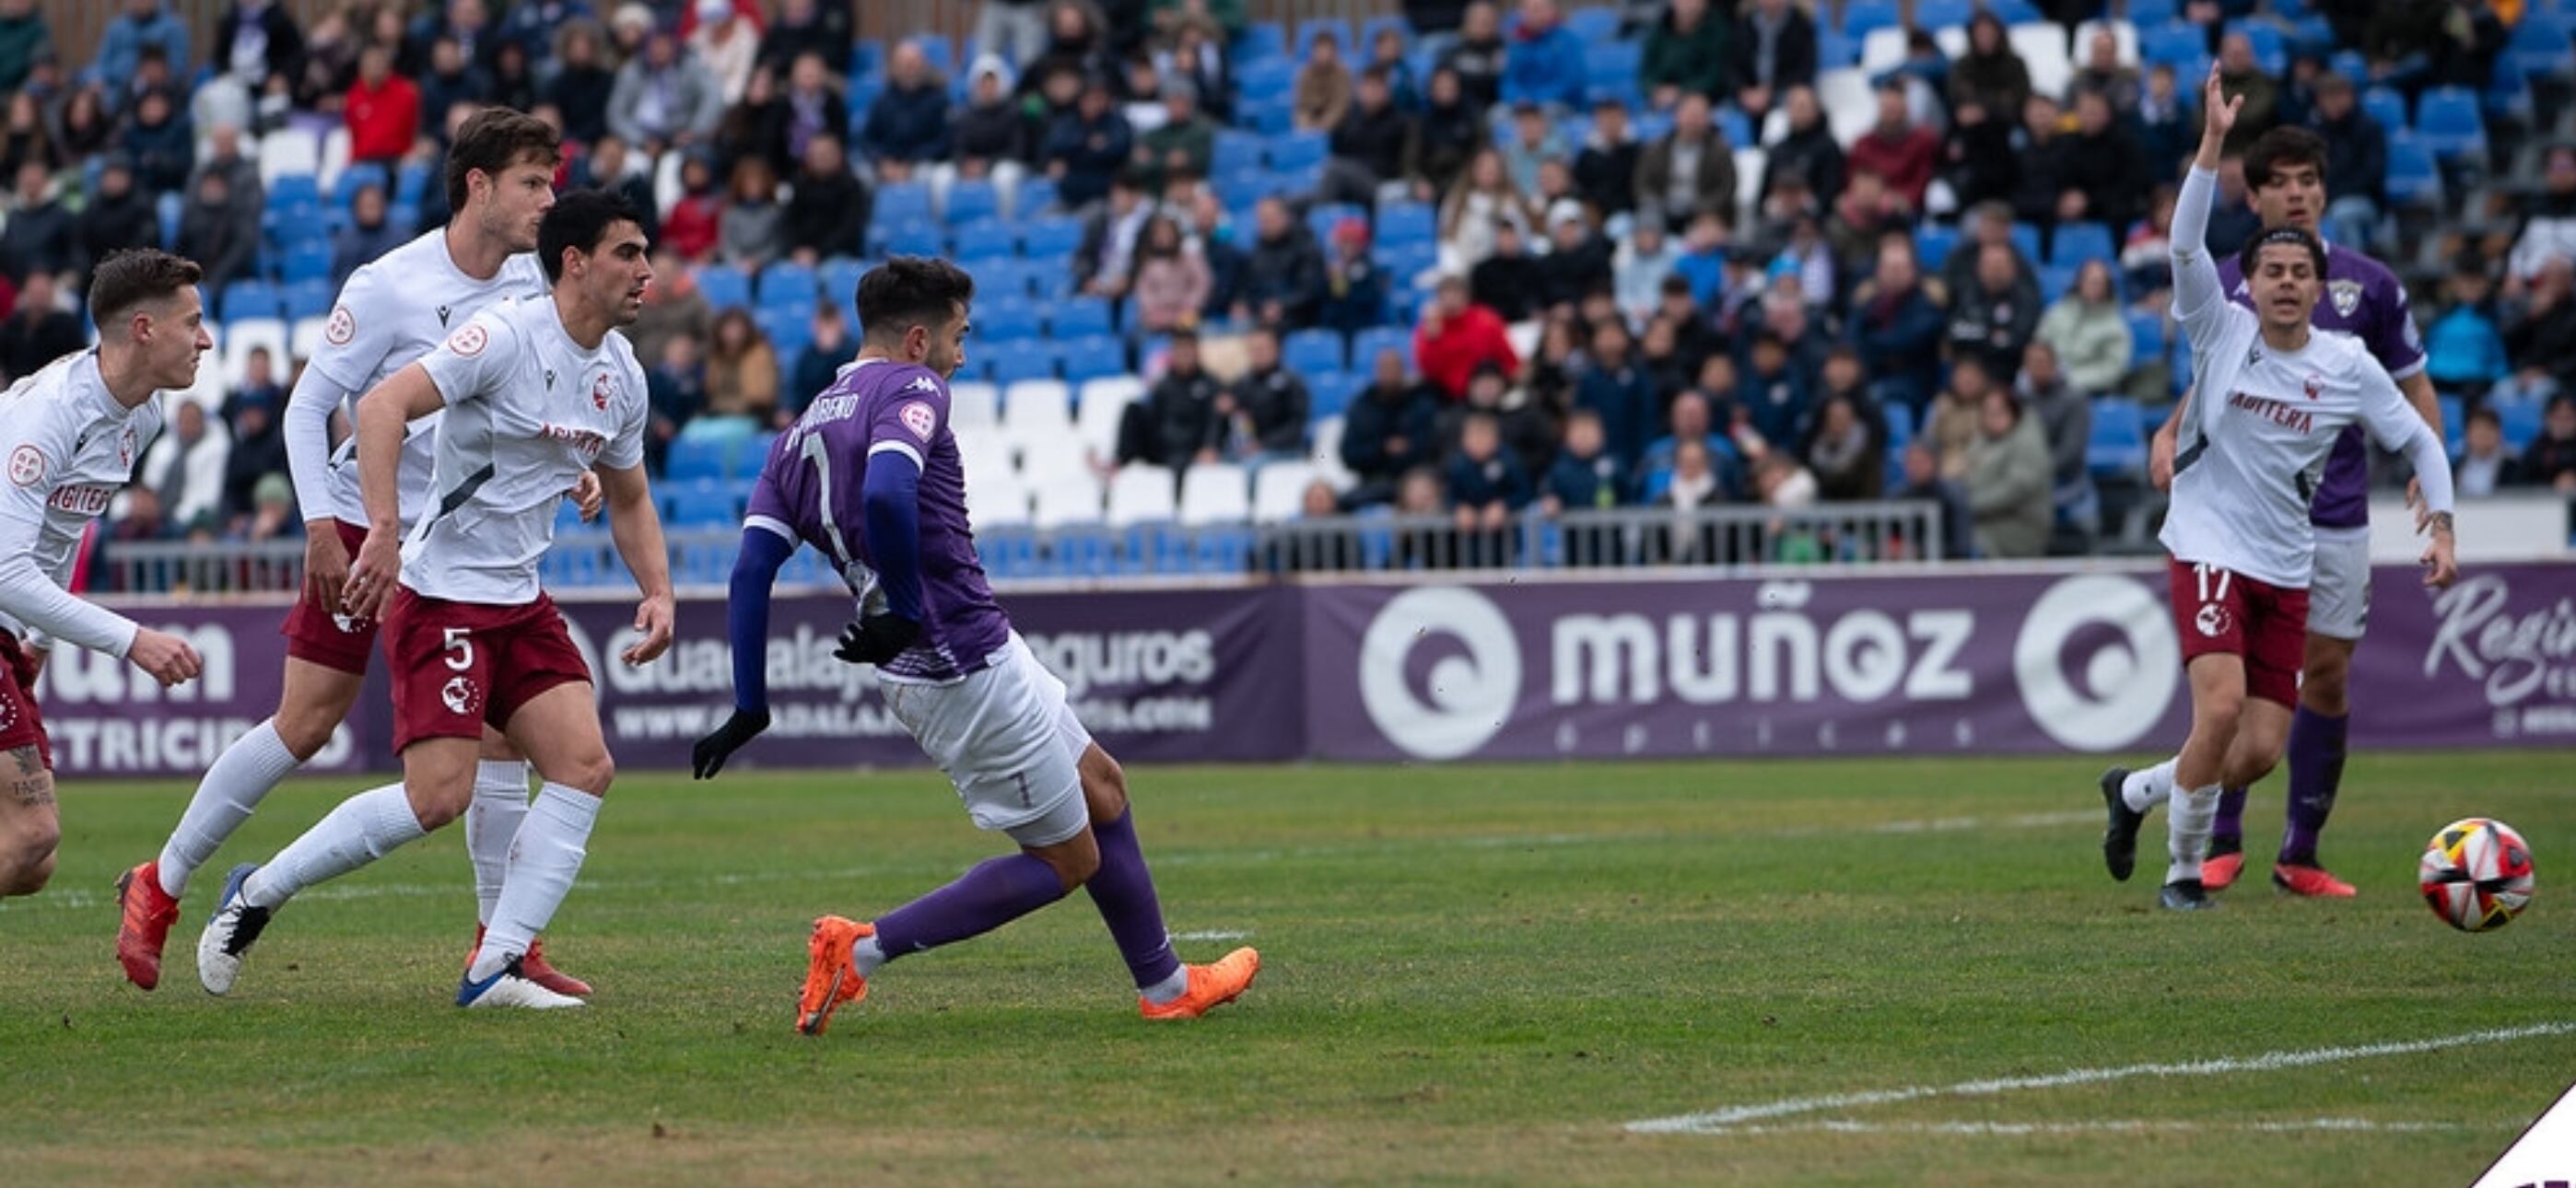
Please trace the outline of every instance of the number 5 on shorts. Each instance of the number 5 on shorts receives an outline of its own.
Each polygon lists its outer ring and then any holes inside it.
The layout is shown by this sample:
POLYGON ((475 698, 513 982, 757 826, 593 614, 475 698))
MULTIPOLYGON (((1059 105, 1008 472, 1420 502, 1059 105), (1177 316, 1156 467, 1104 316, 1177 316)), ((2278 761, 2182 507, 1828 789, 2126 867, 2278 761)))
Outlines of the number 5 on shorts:
POLYGON ((474 662, 474 647, 470 637, 470 627, 448 627, 443 629, 444 642, 441 651, 449 653, 444 662, 452 671, 463 672, 470 670, 474 662))

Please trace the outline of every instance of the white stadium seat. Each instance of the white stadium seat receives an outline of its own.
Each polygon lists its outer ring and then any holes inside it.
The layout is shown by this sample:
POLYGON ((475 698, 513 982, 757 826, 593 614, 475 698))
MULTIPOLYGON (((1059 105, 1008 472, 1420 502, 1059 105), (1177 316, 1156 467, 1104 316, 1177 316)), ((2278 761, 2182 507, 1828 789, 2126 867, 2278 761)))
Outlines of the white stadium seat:
POLYGON ((1019 470, 1013 461, 1011 444, 990 428, 979 428, 956 434, 962 469, 970 486, 989 475, 1002 474, 1018 478, 1019 470))
POLYGON ((1767 151, 1757 147, 1740 147, 1733 150, 1736 173, 1737 226, 1756 226, 1760 196, 1767 169, 1767 151))
POLYGON ((297 361, 309 360, 319 348, 328 320, 326 316, 310 316, 294 321, 290 335, 290 352, 297 361))
POLYGON ((965 489, 966 503, 972 525, 977 528, 1027 525, 1031 518, 1031 493, 1014 472, 1005 468, 970 473, 965 489))
POLYGON ((1000 393, 996 386, 986 381, 958 381, 950 384, 951 406, 949 421, 953 429, 976 428, 990 428, 999 424, 1000 393))
POLYGON ((1935 31, 1935 40, 1945 56, 1954 62, 1966 54, 1968 46, 1968 36, 1964 25, 1946 27, 1935 31))
POLYGON ((2008 29, 2009 43, 2025 63, 2034 93, 2063 100, 2072 79, 2072 70, 2064 27, 2052 22, 2034 22, 2014 25, 2008 29))
POLYGON ((1254 473, 1251 515, 1259 523, 1276 523, 1296 518, 1303 512, 1303 493, 1316 477, 1316 468, 1306 462, 1269 462, 1254 473))
POLYGON ((1106 520, 1113 527, 1124 527, 1142 523, 1170 521, 1176 517, 1176 481, 1172 470, 1161 466, 1139 463, 1122 467, 1113 478, 1108 493, 1106 520))
POLYGON ((1077 437, 1092 459, 1102 463, 1114 462, 1121 423, 1126 409, 1145 395, 1145 388, 1141 380, 1131 376, 1110 376, 1087 381, 1081 390, 1076 411, 1077 437))
POLYGON ((1346 425, 1342 416, 1332 416, 1315 421, 1311 427, 1311 456, 1316 477, 1322 478, 1338 492, 1346 492, 1356 485, 1356 478, 1342 461, 1340 447, 1346 425))
POLYGON ((1102 520, 1101 488, 1098 480, 1086 471, 1073 470, 1031 477, 1030 485, 1035 497, 1031 525, 1040 528, 1056 528, 1070 525, 1095 524, 1102 520))
POLYGON ((313 175, 318 172, 320 161, 319 145, 312 135, 305 131, 289 128, 270 134, 259 142, 259 171, 264 187, 273 187, 279 177, 293 175, 313 175))
POLYGON ((1907 52, 1907 31, 1901 27, 1881 27, 1869 31, 1863 38, 1859 70, 1873 77, 1903 63, 1907 52))
POLYGON ((2125 20, 2085 20, 2075 28, 2069 47, 2070 65, 2079 68, 2089 59, 2091 41, 2096 31, 2107 26, 2113 33, 2118 47, 2118 57, 2121 65, 2136 69, 2141 63, 2138 34, 2134 24, 2125 20))
POLYGON ((1195 464, 1184 472, 1178 507, 1178 518, 1182 524, 1194 526, 1242 523, 1250 517, 1251 507, 1249 495, 1250 477, 1240 465, 1219 462, 1195 464))
POLYGON ((326 198, 334 194, 340 176, 350 164, 352 153, 352 136, 344 124, 336 124, 331 127, 322 140, 316 180, 326 198))
POLYGON ((284 322, 270 318, 244 318, 225 323, 226 333, 222 358, 221 378, 227 391, 243 386, 250 351, 258 347, 267 347, 270 357, 270 374, 272 382, 283 388, 291 377, 288 330, 284 322))
POLYGON ((1848 147, 1869 131, 1876 121, 1877 111, 1875 94, 1867 74, 1860 70, 1847 68, 1827 71, 1818 76, 1817 97, 1838 144, 1848 147))

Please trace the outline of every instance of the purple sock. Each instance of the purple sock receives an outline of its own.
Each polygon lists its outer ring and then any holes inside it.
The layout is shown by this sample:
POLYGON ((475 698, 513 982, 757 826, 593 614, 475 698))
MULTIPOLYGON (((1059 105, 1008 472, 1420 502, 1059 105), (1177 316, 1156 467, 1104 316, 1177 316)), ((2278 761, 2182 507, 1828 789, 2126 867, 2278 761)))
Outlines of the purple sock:
POLYGON ((981 862, 958 879, 875 920, 877 941, 889 960, 977 936, 1052 903, 1067 894, 1053 867, 1027 853, 1014 853, 981 862))
POLYGON ((2288 745, 2289 788, 2284 837, 2278 860, 2284 864, 2316 866, 2318 837, 2334 805, 2346 756, 2349 716, 2326 717, 2302 707, 2296 711, 2288 745))
POLYGON ((1086 886, 1140 988, 1153 986, 1168 979, 1178 968, 1149 870, 1136 837, 1131 810, 1112 822, 1093 828, 1100 854, 1100 866, 1086 886))
POLYGON ((2212 826, 2211 855, 2241 852, 2242 847, 2242 815, 2249 796, 2249 789, 2241 787, 2228 787, 2222 789, 2218 810, 2212 826))

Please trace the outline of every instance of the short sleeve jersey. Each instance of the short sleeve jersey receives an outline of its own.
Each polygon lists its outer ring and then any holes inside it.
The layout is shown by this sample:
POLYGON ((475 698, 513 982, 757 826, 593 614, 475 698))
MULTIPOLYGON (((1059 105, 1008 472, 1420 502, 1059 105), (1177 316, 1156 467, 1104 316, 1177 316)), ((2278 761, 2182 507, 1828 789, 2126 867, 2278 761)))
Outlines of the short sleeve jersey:
POLYGON ((965 507, 963 466, 949 422, 950 397, 945 381, 926 367, 865 359, 845 370, 774 443, 749 501, 747 525, 820 550, 833 564, 866 611, 882 603, 873 551, 865 533, 864 484, 872 464, 918 467, 919 569, 926 623, 916 644, 880 670, 888 680, 942 684, 987 667, 1007 643, 1010 627, 987 582, 974 547, 965 507))
MULTIPOLYGON (((357 270, 344 286, 309 365, 340 388, 358 396, 430 352, 483 308, 508 297, 542 297, 549 289, 533 252, 511 256, 491 279, 479 280, 459 271, 448 252, 443 231, 431 231, 357 270)), ((398 481, 401 521, 414 524, 427 503, 437 416, 414 422, 408 429, 398 481)), ((328 514, 355 525, 369 522, 359 488, 353 435, 332 455, 330 507, 305 509, 307 517, 328 514)))
MULTIPOLYGON (((69 355, 19 380, 0 395, 0 457, 5 457, 6 483, 0 483, 0 555, 28 555, 54 584, 67 587, 74 558, 84 534, 132 478, 137 461, 159 434, 165 419, 160 394, 128 411, 113 400, 101 376, 95 349, 69 355)), ((131 624, 102 611, 54 633, 71 643, 101 651, 120 651, 131 642, 131 624)), ((0 623, 17 635, 40 625, 27 622, 16 609, 0 607, 0 623)))
MULTIPOLYGON (((2387 267, 2364 253, 2329 244, 2325 293, 2311 318, 2314 326, 2355 336, 2391 377, 2402 380, 2423 370, 2427 355, 2411 316, 2405 287, 2387 267)), ((2348 426, 2338 437, 2324 469, 2312 507, 2312 523, 2324 528, 2359 528, 2368 524, 2368 453, 2360 425, 2348 426)), ((2252 299, 2235 256, 2218 259, 2221 281, 2231 300, 2251 310, 2252 299)))
POLYGON ((583 348, 566 332, 552 298, 502 301, 479 312, 421 361, 447 407, 438 435, 430 504, 407 538, 401 575, 403 584, 423 596, 490 605, 525 605, 539 594, 538 565, 551 542, 561 497, 594 462, 622 470, 641 465, 648 407, 643 373, 625 337, 611 329, 595 348, 583 348))

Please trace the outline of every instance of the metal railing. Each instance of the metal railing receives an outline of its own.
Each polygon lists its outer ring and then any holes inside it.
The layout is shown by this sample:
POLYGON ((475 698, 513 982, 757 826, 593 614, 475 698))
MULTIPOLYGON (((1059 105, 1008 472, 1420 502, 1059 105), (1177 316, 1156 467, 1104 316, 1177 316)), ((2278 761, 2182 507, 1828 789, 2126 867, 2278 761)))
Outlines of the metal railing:
MULTIPOLYGON (((1076 581, 1182 577, 1252 581, 1297 574, 1432 571, 1515 571, 1639 567, 1734 567, 1789 564, 1844 565, 1945 560, 1941 506, 1931 500, 1818 505, 1793 511, 1758 507, 1728 507, 1689 511, 1631 508, 1519 516, 1499 527, 1463 527, 1449 516, 1358 515, 1263 524, 1000 527, 978 530, 976 547, 997 581, 1076 581)), ((291 538, 249 543, 102 542, 91 565, 91 592, 199 598, 293 593, 302 581, 304 542, 291 538)), ((541 571, 550 590, 631 589, 631 581, 604 527, 560 531, 541 571)), ((666 534, 675 580, 683 586, 721 586, 729 575, 740 533, 732 528, 685 528, 666 534)), ((838 579, 809 549, 782 576, 782 585, 831 586, 838 579)))

